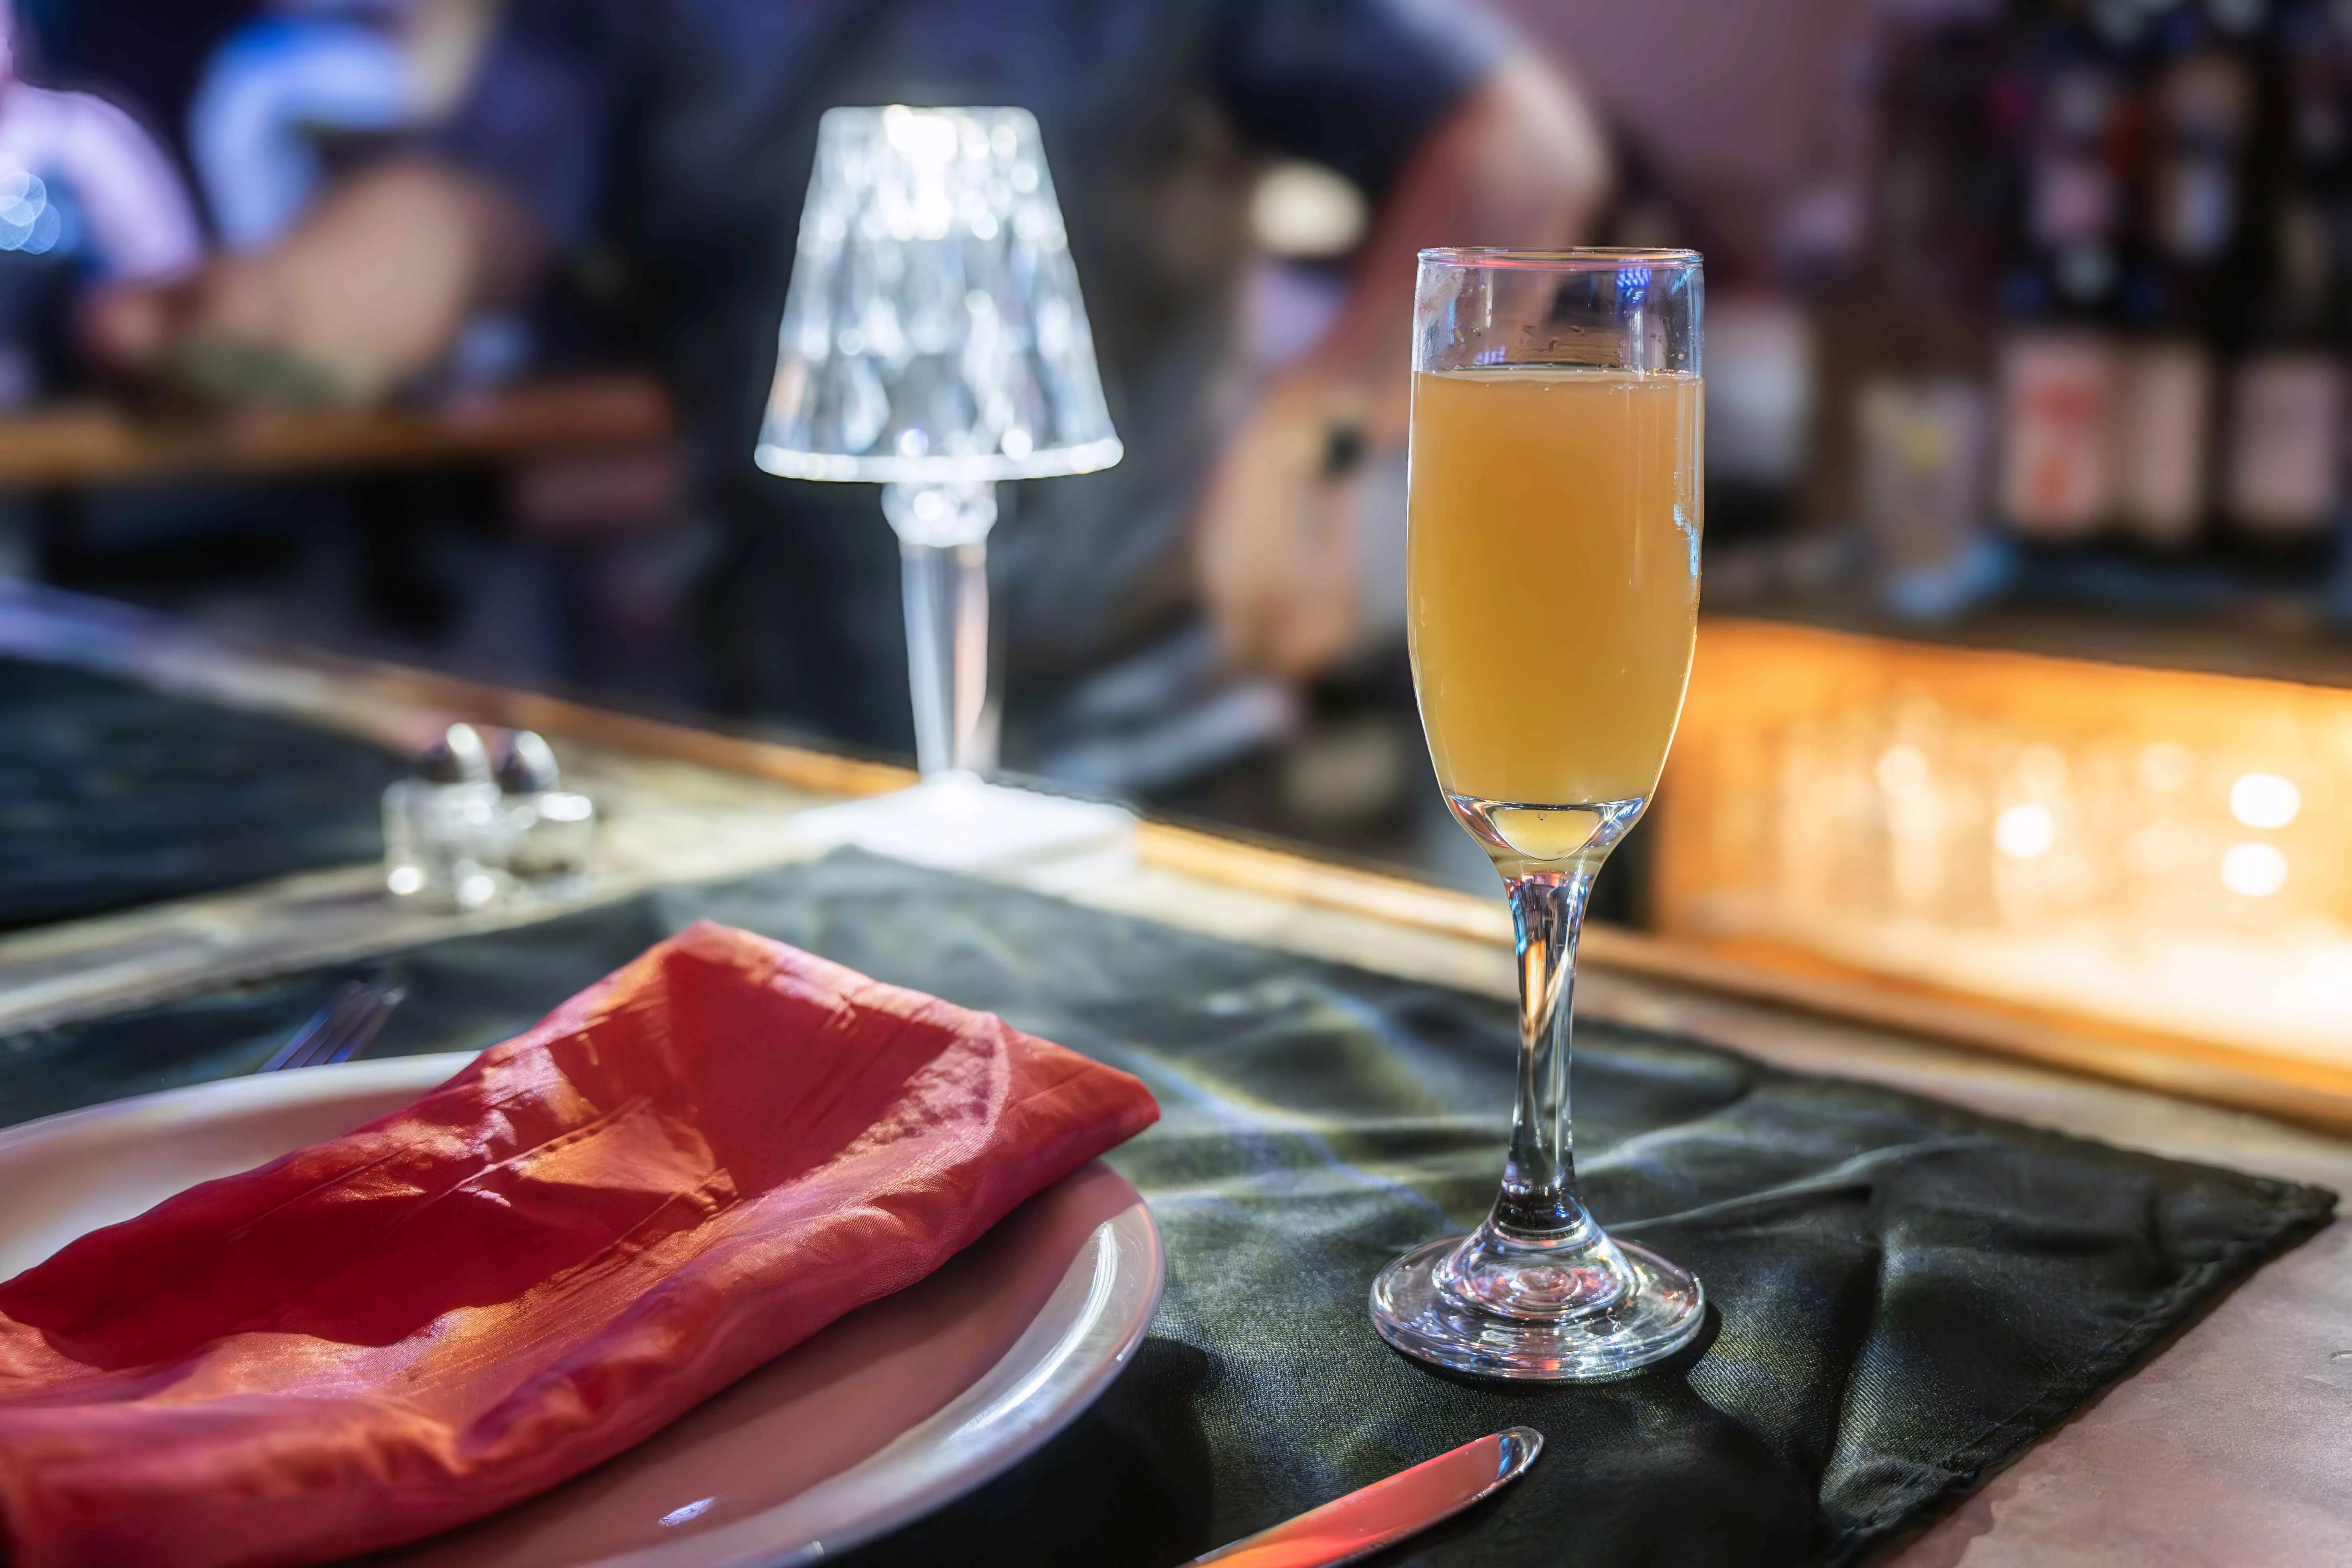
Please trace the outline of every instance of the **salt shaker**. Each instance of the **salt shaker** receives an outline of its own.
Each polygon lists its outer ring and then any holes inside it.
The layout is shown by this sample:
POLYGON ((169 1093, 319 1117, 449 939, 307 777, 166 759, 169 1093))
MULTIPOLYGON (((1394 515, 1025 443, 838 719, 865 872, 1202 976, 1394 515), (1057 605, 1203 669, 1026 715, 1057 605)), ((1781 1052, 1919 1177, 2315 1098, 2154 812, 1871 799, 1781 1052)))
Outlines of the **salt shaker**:
POLYGON ((514 735, 497 774, 513 837, 508 868, 519 880, 555 891, 585 879, 592 870, 598 814, 588 796, 562 788, 559 766, 549 744, 536 732, 522 731, 514 735))
POLYGON ((454 724, 419 761, 417 776, 394 783, 383 796, 387 888, 396 895, 459 910, 478 910, 498 900, 513 834, 480 734, 469 725, 454 724))

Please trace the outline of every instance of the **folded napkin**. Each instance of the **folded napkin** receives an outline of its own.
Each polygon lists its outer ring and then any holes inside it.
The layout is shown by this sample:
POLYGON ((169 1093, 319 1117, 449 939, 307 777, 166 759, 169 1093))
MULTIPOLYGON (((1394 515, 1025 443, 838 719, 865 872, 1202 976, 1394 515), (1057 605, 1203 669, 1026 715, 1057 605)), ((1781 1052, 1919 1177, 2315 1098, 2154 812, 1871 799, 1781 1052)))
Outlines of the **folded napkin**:
POLYGON ((1159 1109, 1139 1081, 981 1015, 887 985, 751 933, 702 923, 659 945, 401 1112, 247 1173, 194 1187, 135 1219, 89 1235, 0 1288, 0 1559, 17 1568, 73 1564, 261 1565, 314 1562, 420 1538, 535 1494, 621 1451, 849 1310, 921 1279, 1021 1202, 1155 1121, 1159 1109))

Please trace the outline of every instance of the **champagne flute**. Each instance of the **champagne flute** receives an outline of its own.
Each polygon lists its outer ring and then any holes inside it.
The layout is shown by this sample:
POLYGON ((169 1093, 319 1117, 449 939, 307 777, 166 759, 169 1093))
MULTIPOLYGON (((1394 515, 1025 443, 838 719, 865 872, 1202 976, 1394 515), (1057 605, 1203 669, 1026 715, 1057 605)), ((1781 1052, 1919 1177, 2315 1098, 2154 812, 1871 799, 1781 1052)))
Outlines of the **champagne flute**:
POLYGON ((1454 814, 1492 858, 1506 885, 1518 942, 1522 1039, 1514 1123, 1499 1198, 1476 1232, 1424 1245, 1383 1269, 1372 1288, 1371 1311, 1381 1335, 1407 1354, 1465 1373, 1510 1379, 1585 1382, 1625 1375, 1681 1348, 1702 1326, 1705 1300, 1697 1279, 1645 1248, 1612 1240, 1582 1205, 1576 1189, 1569 1109, 1571 1003, 1578 938, 1594 877, 1653 795, 1680 714, 1695 643, 1702 518, 1702 258, 1689 250, 1593 250, 1538 253, 1446 248, 1422 252, 1416 297, 1410 495, 1409 597, 1415 684, 1435 770, 1454 814))

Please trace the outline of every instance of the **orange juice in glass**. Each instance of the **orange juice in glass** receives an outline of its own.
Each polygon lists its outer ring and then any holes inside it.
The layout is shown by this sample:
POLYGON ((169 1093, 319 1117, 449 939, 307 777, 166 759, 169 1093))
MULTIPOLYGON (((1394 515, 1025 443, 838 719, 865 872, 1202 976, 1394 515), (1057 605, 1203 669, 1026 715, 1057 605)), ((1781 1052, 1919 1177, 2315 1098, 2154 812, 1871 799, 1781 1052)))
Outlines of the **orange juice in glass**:
POLYGON ((1530 366, 1419 373, 1414 387, 1410 562, 1411 622, 1421 704, 1437 775, 1449 794, 1475 801, 1596 805, 1646 797, 1654 789, 1681 708, 1696 632, 1702 385, 1696 374, 1530 366))
POLYGON ((1461 1372, 1515 1380, 1574 1381, 1618 1377, 1687 1344, 1704 1320, 1704 1296, 1697 1279, 1654 1253, 1611 1239, 1577 1196, 1567 1118, 1574 949, 1594 876, 1654 794, 1681 710, 1695 641, 1703 511, 1703 264, 1691 251, 1444 252, 1423 252, 1416 303, 1408 589, 1415 682, 1435 771, 1455 816, 1493 858, 1507 886, 1521 951, 1522 1037, 1515 1128, 1496 1208, 1475 1234, 1425 1245, 1383 1270, 1372 1290, 1375 1324, 1402 1351, 1461 1372))

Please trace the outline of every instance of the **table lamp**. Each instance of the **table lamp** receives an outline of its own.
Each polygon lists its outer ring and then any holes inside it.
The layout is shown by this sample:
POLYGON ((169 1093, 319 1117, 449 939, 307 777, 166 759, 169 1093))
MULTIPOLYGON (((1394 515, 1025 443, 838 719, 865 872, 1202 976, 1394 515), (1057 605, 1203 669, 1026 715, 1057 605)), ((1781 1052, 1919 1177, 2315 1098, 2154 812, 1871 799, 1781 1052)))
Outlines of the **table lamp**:
POLYGON ((982 784, 979 776, 993 766, 985 542, 997 516, 997 482, 1092 472, 1117 464, 1123 453, 1105 404, 1084 304, 1034 115, 1017 108, 836 108, 824 114, 780 334, 778 364, 754 460, 783 478, 882 484, 881 510, 900 541, 915 730, 922 785, 900 795, 804 815, 803 836, 854 843, 928 863, 978 867, 1128 835, 1134 820, 1122 811, 982 784))

